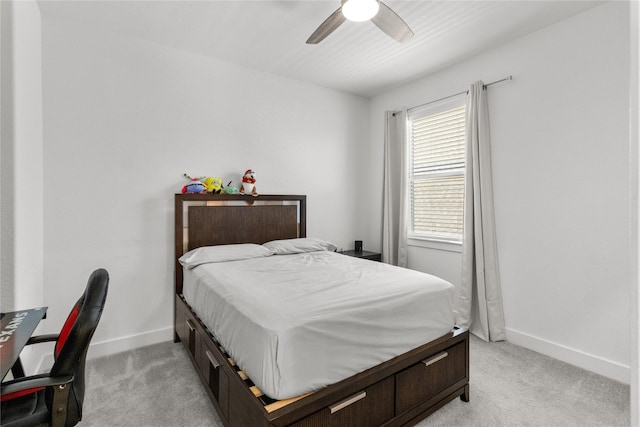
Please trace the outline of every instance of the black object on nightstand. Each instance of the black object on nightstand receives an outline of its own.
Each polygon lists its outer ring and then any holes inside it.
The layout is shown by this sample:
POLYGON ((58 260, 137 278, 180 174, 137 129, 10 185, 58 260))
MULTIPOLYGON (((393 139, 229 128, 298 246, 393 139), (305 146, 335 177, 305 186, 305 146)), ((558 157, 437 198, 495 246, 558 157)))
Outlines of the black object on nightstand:
POLYGON ((380 262, 381 260, 381 255, 382 254, 363 250, 361 251, 350 250, 346 250, 348 251, 343 251, 342 254, 349 256, 366 259, 380 262))

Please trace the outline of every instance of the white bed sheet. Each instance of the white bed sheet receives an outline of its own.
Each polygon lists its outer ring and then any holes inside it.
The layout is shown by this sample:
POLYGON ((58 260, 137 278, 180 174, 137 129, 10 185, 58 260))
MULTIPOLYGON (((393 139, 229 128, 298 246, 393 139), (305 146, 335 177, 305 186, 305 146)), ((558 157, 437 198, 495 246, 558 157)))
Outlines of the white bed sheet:
POLYGON ((319 389, 377 365, 445 334, 453 329, 453 286, 444 280, 427 274, 330 252, 324 251, 289 255, 282 255, 237 261, 204 264, 184 272, 183 292, 186 300, 224 348, 263 393, 274 399, 285 399, 319 389))

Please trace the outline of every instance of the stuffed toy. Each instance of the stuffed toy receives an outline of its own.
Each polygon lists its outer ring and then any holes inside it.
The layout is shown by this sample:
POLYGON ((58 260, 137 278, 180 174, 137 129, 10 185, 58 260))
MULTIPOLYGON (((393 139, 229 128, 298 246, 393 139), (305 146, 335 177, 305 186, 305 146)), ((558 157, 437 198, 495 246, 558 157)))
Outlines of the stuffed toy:
POLYGON ((255 178, 255 173, 250 169, 245 172, 242 178, 242 183, 240 189, 240 194, 250 194, 254 196, 258 196, 257 190, 255 186, 256 179, 255 178))
POLYGON ((220 178, 207 177, 204 182, 204 186, 207 192, 213 194, 220 194, 222 190, 222 179, 220 178))
POLYGON ((185 173, 184 176, 190 180, 190 183, 186 185, 182 188, 182 193, 195 194, 200 194, 205 192, 205 187, 201 180, 201 179, 205 177, 199 178, 193 178, 185 173))

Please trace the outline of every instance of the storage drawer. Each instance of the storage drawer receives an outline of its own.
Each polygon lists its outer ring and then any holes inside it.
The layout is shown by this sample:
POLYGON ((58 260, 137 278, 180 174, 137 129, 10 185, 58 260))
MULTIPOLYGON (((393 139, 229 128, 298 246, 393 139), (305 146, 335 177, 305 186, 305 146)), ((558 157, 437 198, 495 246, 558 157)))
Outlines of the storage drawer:
POLYGON ((200 361, 201 372, 206 383, 213 396, 213 397, 224 417, 228 419, 229 401, 229 379, 222 366, 225 363, 224 358, 220 353, 218 349, 213 346, 207 339, 202 339, 203 344, 201 348, 200 361))
POLYGON ((198 365, 200 364, 199 358, 201 342, 200 332, 198 328, 198 323, 189 309, 183 301, 177 297, 176 302, 176 331, 180 339, 198 365))
POLYGON ((363 390, 336 402, 323 409, 291 425, 291 427, 315 427, 319 426, 328 427, 342 427, 346 426, 359 427, 368 427, 379 426, 394 417, 394 378, 390 377, 363 390))
POLYGON ((466 377, 465 341, 463 341, 412 366, 396 375, 396 413, 400 414, 427 400, 466 377))

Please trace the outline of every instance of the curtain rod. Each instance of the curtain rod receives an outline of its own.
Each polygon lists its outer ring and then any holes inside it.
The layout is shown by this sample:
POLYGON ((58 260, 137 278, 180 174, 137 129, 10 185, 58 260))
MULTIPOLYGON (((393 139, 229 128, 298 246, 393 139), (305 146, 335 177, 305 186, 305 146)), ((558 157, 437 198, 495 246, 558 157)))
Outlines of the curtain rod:
MULTIPOLYGON (((415 106, 408 109, 408 111, 417 108, 441 101, 457 96, 468 93, 468 90, 466 90, 447 96, 415 106)), ((483 85, 484 90, 485 89, 490 86, 499 83, 506 81, 509 81, 513 79, 512 74, 506 77, 483 85)), ((399 111, 393 113, 394 117, 399 111)))

